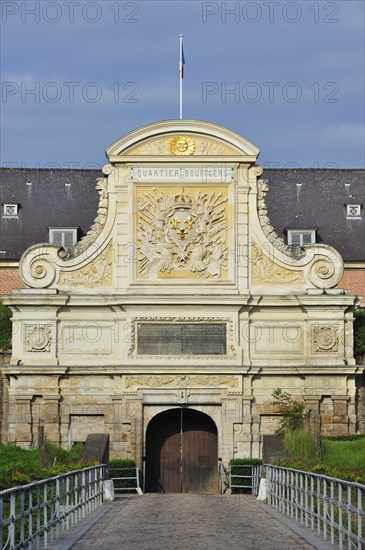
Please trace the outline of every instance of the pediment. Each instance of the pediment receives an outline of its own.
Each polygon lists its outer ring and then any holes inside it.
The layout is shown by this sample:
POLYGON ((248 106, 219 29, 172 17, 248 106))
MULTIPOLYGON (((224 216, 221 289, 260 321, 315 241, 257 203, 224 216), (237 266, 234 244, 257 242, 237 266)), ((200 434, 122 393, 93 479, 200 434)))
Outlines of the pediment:
POLYGON ((155 123, 138 129, 117 140, 105 151, 110 162, 126 161, 136 157, 162 157, 179 160, 188 159, 192 160, 198 157, 225 157, 239 161, 246 160, 250 162, 255 161, 259 153, 259 149, 243 137, 228 129, 209 122, 192 120, 169 120, 155 123))
POLYGON ((125 153, 128 156, 142 155, 145 156, 154 156, 158 155, 167 156, 180 156, 179 153, 174 152, 174 146, 176 139, 180 137, 192 140, 194 146, 192 151, 185 155, 181 152, 181 156, 199 155, 200 156, 216 156, 235 155, 240 154, 238 151, 216 140, 207 139, 193 134, 182 132, 181 135, 171 135, 167 137, 157 139, 153 139, 131 148, 125 153))

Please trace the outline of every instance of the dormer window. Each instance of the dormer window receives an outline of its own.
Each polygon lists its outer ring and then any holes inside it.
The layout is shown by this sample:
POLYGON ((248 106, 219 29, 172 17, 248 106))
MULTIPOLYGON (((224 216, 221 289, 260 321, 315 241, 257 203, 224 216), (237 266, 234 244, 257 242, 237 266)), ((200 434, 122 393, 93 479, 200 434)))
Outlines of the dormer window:
POLYGON ((58 245, 66 250, 70 249, 76 244, 77 240, 77 228, 49 228, 49 242, 58 245))
POLYGON ((4 203, 3 208, 3 216, 10 217, 16 217, 18 216, 18 212, 19 204, 9 203, 4 203))
POLYGON ((316 229, 306 230, 300 230, 294 229, 296 230, 287 230, 287 236, 289 245, 303 246, 316 243, 316 229))
POLYGON ((347 204, 346 207, 347 218, 361 218, 361 204, 347 204))

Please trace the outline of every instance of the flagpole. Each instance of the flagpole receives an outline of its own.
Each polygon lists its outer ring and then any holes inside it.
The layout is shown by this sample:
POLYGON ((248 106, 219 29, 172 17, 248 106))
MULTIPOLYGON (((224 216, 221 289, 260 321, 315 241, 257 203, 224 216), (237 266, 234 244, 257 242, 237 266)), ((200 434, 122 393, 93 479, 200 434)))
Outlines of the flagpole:
POLYGON ((180 82, 180 119, 184 118, 183 117, 183 109, 182 105, 183 99, 183 36, 184 35, 180 34, 180 62, 179 66, 180 82))

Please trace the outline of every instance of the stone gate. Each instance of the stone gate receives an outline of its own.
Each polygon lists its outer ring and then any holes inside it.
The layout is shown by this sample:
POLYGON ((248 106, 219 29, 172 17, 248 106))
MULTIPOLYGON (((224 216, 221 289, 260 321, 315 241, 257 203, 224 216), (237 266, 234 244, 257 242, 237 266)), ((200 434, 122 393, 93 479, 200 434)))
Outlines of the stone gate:
POLYGON ((146 432, 150 420, 169 409, 190 408, 209 416, 217 426, 218 454, 225 463, 234 456, 260 456, 263 435, 273 433, 278 425, 278 411, 272 406, 272 390, 279 387, 303 402, 326 434, 354 433, 356 429, 356 366, 352 354, 354 297, 335 287, 343 273, 343 262, 336 250, 322 243, 303 247, 289 246, 275 233, 267 216, 265 197, 268 187, 256 162, 260 150, 238 134, 212 123, 190 120, 172 120, 152 124, 125 135, 107 149, 108 164, 102 169, 105 176, 96 183, 100 198, 97 216, 88 234, 69 251, 48 243, 31 246, 21 258, 20 272, 28 287, 3 298, 13 311, 13 354, 10 364, 3 369, 8 385, 7 441, 27 447, 35 443, 40 419, 48 439, 64 446, 85 440, 88 433, 109 432, 112 457, 135 458, 139 466, 146 451, 146 432))

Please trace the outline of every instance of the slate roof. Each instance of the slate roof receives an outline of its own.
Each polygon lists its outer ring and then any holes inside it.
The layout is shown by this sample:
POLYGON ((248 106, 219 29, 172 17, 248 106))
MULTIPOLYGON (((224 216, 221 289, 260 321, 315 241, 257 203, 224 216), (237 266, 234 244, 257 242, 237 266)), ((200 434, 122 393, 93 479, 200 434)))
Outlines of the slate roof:
MULTIPOLYGON (((262 177, 270 182, 266 200, 270 221, 280 235, 286 235, 286 229, 295 229, 318 228, 317 241, 332 245, 340 252, 345 261, 365 261, 365 169, 273 169, 265 171, 262 177), (346 218, 346 204, 363 204, 361 220, 346 218)), ((49 242, 48 227, 79 227, 79 238, 86 233, 96 216, 98 194, 95 188, 97 178, 103 176, 99 170, 37 169, 26 169, 0 168, 0 203, 16 203, 20 204, 18 218, 3 217, 3 208, 1 204, 0 260, 18 260, 26 248, 35 243, 49 242)))
POLYGON ((18 260, 24 251, 31 245, 37 243, 44 243, 49 241, 49 233, 47 227, 70 227, 79 228, 79 237, 86 234, 96 215, 99 196, 95 188, 97 178, 102 177, 102 173, 97 170, 39 169, 25 169, 0 168, 1 233, 0 238, 0 260, 18 260), (4 217, 3 203, 16 203, 20 204, 18 217, 4 217))
POLYGON ((286 235, 285 229, 317 229, 317 242, 323 242, 336 248, 340 253, 345 261, 351 261, 356 262, 365 261, 365 169, 273 169, 264 171, 262 178, 267 180, 269 184, 269 190, 266 196, 268 215, 272 224, 279 235, 286 235), (361 219, 349 219, 346 215, 346 204, 362 204, 361 219))

